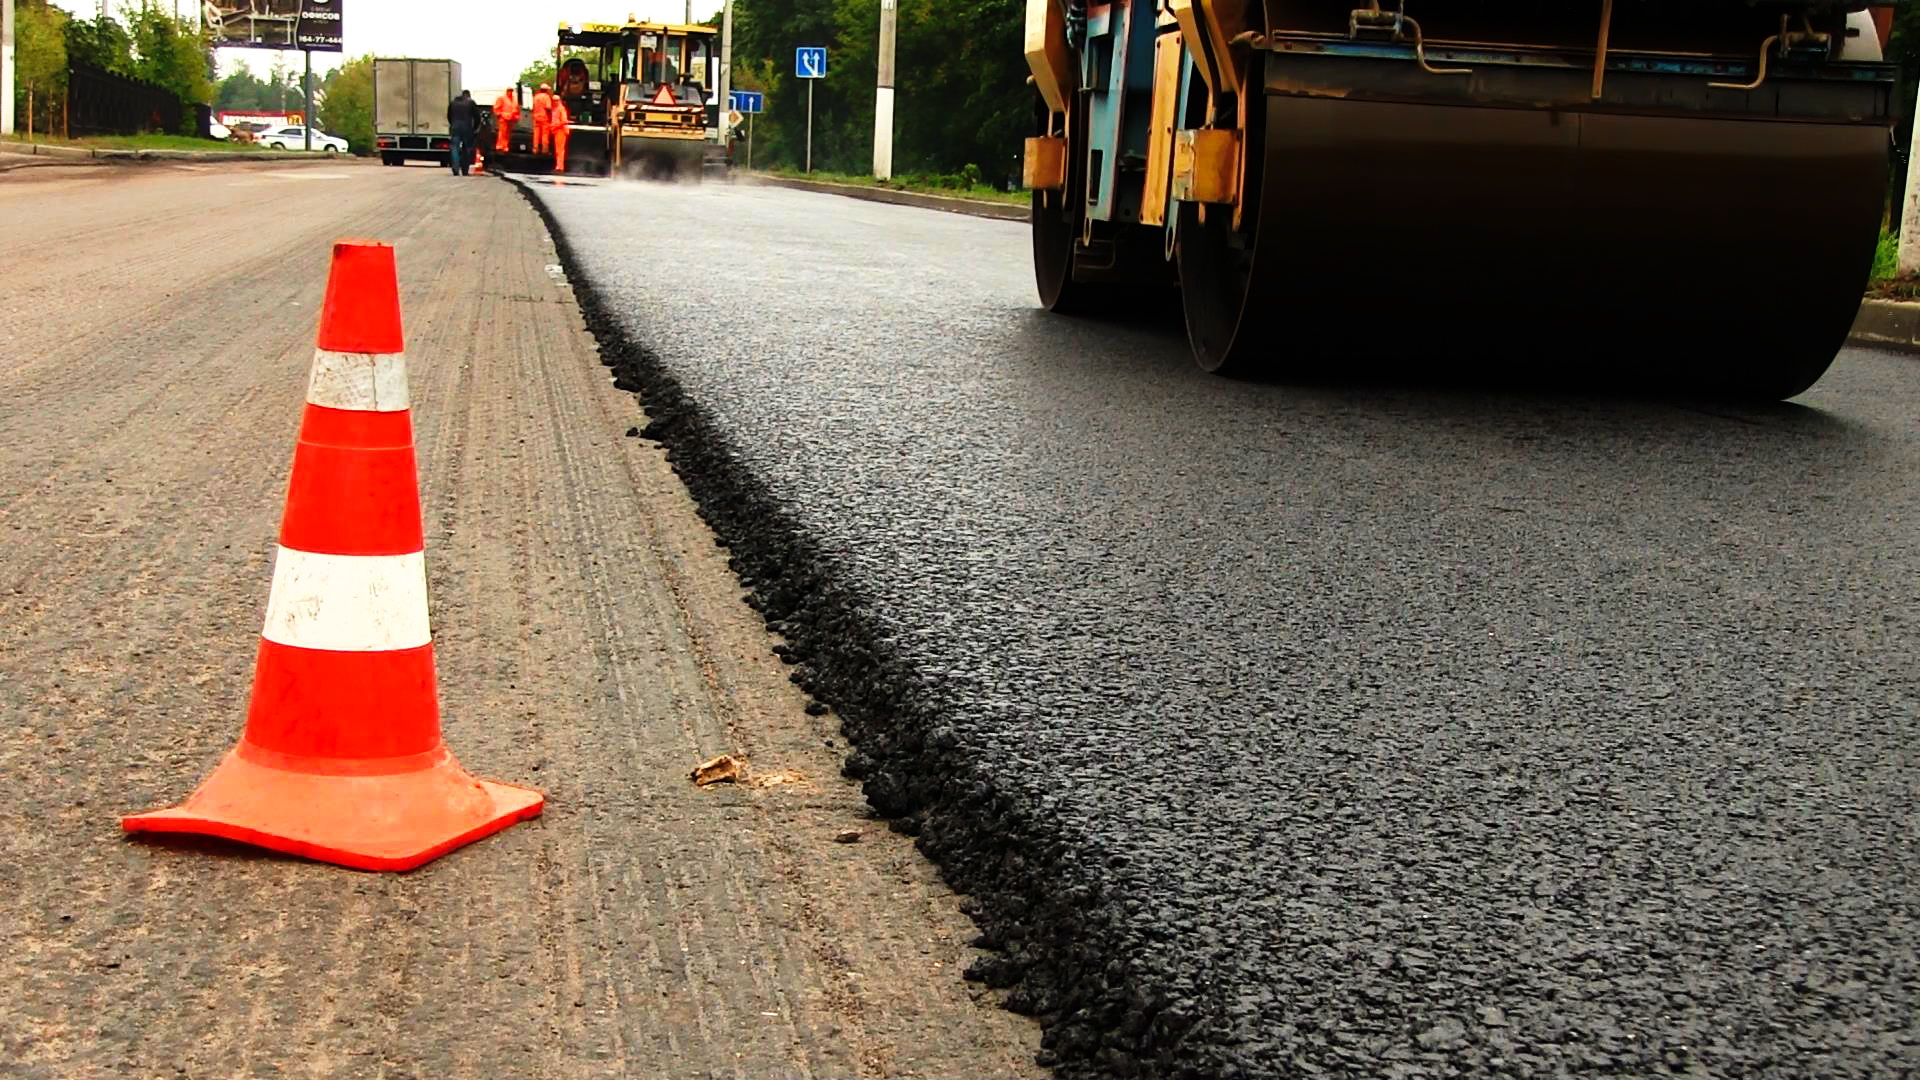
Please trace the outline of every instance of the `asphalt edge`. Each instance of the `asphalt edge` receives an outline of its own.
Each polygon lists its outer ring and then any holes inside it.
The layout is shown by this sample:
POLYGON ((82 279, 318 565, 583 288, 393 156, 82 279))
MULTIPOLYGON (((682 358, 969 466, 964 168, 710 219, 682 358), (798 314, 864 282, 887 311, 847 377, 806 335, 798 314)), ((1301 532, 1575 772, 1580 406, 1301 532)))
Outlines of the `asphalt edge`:
POLYGON ((296 151, 213 151, 122 149, 63 146, 39 143, 0 140, 0 153, 52 158, 58 161, 76 162, 90 160, 113 162, 163 161, 216 162, 229 161, 303 163, 338 161, 351 155, 329 155, 318 152, 296 151))
POLYGON ((936 865, 982 933, 972 944, 991 953, 969 966, 964 977, 1003 992, 1001 1005, 1042 1023, 1042 1048, 1035 1062, 1064 1079, 1150 1075, 1179 1080, 1235 1080, 1242 1068, 1199 1031, 1218 1037, 1231 1028, 1224 1015, 1133 981, 1123 905, 1085 884, 1072 869, 1090 854, 1068 848, 1045 828, 1049 811, 997 786, 960 751, 954 731, 942 723, 925 678, 900 659, 865 615, 859 592, 827 572, 819 551, 657 356, 630 337, 584 273, 561 226, 526 182, 504 175, 542 219, 615 387, 637 394, 647 419, 639 435, 662 445, 702 519, 731 554, 728 564, 748 590, 743 598, 787 644, 790 680, 834 711, 851 748, 842 775, 860 781, 869 804, 936 865))
POLYGON ((752 185, 776 186, 848 197, 868 201, 940 210, 989 219, 1026 222, 1030 219, 1030 210, 1026 206, 883 188, 743 173, 737 176, 734 182, 752 185))
POLYGON ((1848 338, 1849 345, 1914 352, 1920 352, 1920 303, 1869 298, 1863 301, 1848 338))

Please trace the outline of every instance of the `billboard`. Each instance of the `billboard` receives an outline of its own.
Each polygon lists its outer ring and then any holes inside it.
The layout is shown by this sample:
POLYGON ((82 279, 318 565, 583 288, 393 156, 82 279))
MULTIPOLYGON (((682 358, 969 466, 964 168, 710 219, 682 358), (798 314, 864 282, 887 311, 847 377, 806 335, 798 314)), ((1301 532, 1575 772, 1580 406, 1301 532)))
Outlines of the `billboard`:
POLYGON ((210 46, 216 48, 256 48, 342 52, 343 48, 342 0, 203 0, 203 21, 210 46))

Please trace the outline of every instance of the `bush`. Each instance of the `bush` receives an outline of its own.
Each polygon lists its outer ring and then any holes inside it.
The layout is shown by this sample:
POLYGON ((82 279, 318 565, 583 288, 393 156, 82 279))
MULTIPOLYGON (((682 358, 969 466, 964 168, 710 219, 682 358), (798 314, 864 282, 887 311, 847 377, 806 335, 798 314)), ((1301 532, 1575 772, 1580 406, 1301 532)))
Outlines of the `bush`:
POLYGON ((1897 273, 1898 238, 1883 229, 1880 234, 1874 257, 1870 281, 1877 282, 1894 278, 1897 273))

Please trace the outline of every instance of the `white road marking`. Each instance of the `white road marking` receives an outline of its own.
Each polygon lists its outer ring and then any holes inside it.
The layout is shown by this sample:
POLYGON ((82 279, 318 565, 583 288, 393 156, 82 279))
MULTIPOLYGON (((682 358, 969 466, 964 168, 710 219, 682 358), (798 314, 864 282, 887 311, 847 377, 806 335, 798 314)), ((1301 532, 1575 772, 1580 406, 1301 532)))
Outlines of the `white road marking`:
POLYGON ((227 186, 237 187, 248 186, 258 186, 280 180, 332 180, 349 179, 348 174, 302 173, 263 172, 246 179, 229 180, 227 186))

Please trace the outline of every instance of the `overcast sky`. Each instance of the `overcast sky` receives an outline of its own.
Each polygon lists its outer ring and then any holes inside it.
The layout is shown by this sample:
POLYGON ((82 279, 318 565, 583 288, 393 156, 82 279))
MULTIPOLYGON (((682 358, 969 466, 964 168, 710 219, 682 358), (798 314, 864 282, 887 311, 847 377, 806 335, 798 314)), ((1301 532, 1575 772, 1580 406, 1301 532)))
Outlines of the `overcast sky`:
MULTIPOLYGON (((316 74, 338 65, 344 58, 370 53, 381 56, 447 57, 459 61, 467 87, 477 92, 504 88, 535 58, 552 50, 558 22, 618 22, 630 14, 641 19, 679 22, 686 16, 685 0, 563 0, 556 4, 527 0, 342 0, 345 46, 344 54, 313 53, 316 74)), ((263 77, 278 57, 296 71, 302 63, 300 53, 245 49, 221 49, 216 58, 223 77, 244 65, 263 77)), ((79 0, 52 0, 57 6, 89 16, 98 11, 98 4, 79 0)), ((694 0, 695 21, 709 18, 720 6, 720 0, 694 0)), ((199 10, 198 0, 179 0, 183 16, 199 10)), ((109 0, 116 15, 124 5, 123 0, 109 0)), ((171 0, 158 0, 164 8, 171 0)))

